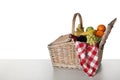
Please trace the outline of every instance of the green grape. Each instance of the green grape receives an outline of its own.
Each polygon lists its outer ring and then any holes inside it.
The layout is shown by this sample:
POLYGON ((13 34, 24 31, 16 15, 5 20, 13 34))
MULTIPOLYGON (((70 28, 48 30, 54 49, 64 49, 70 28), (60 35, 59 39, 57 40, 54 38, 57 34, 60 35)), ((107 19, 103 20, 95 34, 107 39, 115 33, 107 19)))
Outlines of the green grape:
POLYGON ((86 36, 87 38, 87 43, 91 45, 95 45, 99 40, 100 38, 94 35, 94 34, 90 34, 86 36))

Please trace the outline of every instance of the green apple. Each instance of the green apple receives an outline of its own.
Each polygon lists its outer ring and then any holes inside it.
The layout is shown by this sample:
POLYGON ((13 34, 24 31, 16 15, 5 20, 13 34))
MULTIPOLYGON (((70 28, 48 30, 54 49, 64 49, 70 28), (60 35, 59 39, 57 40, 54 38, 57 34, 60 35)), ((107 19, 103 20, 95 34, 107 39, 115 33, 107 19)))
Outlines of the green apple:
POLYGON ((93 30, 95 29, 91 26, 90 26, 86 28, 86 32, 92 30, 93 30))

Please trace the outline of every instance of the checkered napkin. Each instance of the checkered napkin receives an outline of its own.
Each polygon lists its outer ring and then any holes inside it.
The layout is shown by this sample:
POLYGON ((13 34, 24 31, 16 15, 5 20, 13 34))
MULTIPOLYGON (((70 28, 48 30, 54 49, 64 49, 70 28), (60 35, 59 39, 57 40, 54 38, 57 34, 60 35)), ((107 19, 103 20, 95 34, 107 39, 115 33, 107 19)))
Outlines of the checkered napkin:
POLYGON ((96 45, 90 45, 84 42, 82 42, 76 41, 76 45, 75 43, 76 47, 76 51, 78 55, 80 62, 81 65, 84 72, 88 74, 88 76, 90 76, 91 77, 95 75, 99 65, 98 64, 98 46, 96 45))

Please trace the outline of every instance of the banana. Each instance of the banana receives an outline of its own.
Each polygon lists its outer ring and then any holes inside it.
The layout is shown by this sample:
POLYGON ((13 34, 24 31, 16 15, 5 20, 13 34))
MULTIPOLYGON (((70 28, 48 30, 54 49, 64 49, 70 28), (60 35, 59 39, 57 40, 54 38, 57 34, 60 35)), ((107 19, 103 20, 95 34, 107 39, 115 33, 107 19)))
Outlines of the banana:
POLYGON ((75 36, 79 37, 81 33, 82 32, 76 31, 74 32, 74 36, 75 36))
POLYGON ((79 35, 82 35, 87 36, 88 35, 93 33, 93 34, 97 31, 95 30, 89 30, 91 31, 84 32, 79 35))
POLYGON ((80 26, 82 25, 78 24, 78 27, 75 29, 81 32, 84 32, 84 29, 80 26))
POLYGON ((77 26, 75 33, 74 31, 74 36, 75 36, 79 37, 81 33, 85 32, 84 31, 80 25, 81 24, 78 24, 78 28, 77 26))

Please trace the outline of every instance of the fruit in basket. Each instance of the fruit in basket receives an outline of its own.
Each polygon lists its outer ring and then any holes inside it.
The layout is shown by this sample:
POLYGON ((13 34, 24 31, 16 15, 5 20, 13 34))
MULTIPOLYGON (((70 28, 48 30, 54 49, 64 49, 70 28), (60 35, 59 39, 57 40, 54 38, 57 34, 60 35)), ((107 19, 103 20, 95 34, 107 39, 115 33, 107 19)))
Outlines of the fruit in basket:
POLYGON ((77 26, 75 33, 74 31, 74 36, 78 36, 76 37, 80 36, 80 34, 84 32, 83 28, 79 25, 81 24, 78 24, 78 28, 77 26))
POLYGON ((99 42, 100 38, 94 35, 94 34, 90 34, 86 36, 87 38, 87 43, 91 45, 94 45, 99 42))
POLYGON ((98 31, 100 30, 96 31, 95 35, 99 37, 101 37, 105 34, 104 33, 103 31, 98 31))
POLYGON ((86 28, 86 32, 92 30, 93 30, 95 29, 91 26, 90 26, 86 28))
POLYGON ((84 32, 84 30, 80 24, 78 24, 77 30, 81 31, 79 32, 84 32))
POLYGON ((98 25, 97 30, 95 34, 96 36, 101 37, 103 36, 106 29, 106 28, 103 24, 99 24, 101 25, 98 25))
POLYGON ((97 30, 99 31, 103 31, 104 33, 106 29, 105 25, 101 24, 99 26, 98 24, 97 30))
POLYGON ((97 36, 95 35, 96 31, 95 29, 94 31, 94 28, 90 26, 91 27, 87 27, 86 30, 86 32, 82 34, 85 34, 87 38, 87 43, 91 45, 95 45, 98 41, 99 40, 97 36))
POLYGON ((77 31, 74 32, 74 36, 78 36, 76 37, 80 36, 81 32, 77 30, 77 31))
POLYGON ((81 35, 81 37, 80 35, 77 39, 77 41, 83 42, 86 42, 87 40, 86 36, 81 35))
POLYGON ((89 30, 89 31, 81 33, 80 35, 82 35, 86 36, 90 34, 95 34, 96 32, 96 30, 89 30))

